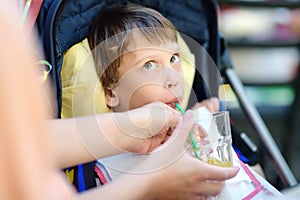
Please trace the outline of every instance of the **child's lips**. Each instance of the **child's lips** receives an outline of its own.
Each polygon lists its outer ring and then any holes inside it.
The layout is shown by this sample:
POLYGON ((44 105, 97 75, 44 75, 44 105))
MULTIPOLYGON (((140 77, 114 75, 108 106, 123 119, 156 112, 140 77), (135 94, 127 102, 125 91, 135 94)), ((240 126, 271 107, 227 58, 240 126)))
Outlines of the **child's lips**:
POLYGON ((175 102, 171 102, 173 103, 167 103, 167 105, 174 109, 176 109, 175 104, 175 102))
POLYGON ((175 103, 181 104, 180 103, 176 98, 176 100, 166 103, 167 105, 174 109, 176 109, 175 103))

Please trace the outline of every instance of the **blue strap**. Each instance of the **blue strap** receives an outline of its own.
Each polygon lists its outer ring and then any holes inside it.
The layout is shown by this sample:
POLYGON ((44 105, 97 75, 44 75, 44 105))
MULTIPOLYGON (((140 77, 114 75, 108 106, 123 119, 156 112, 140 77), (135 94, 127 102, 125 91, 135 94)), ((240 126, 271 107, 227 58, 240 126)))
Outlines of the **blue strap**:
POLYGON ((78 182, 78 192, 81 192, 86 190, 86 186, 84 177, 83 166, 81 163, 79 166, 78 164, 78 171, 77 175, 78 179, 77 178, 78 182))
POLYGON ((219 101, 219 111, 225 111, 226 109, 226 107, 225 102, 224 102, 220 100, 219 101))
POLYGON ((248 163, 249 161, 249 159, 245 156, 243 154, 235 145, 232 145, 233 148, 238 155, 239 159, 243 161, 244 163, 248 163))

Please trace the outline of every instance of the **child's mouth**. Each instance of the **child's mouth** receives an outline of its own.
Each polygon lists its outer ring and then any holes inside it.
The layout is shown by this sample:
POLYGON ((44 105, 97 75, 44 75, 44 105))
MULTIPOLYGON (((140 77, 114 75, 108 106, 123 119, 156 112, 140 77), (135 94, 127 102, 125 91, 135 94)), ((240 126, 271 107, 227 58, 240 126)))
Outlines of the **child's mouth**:
POLYGON ((175 101, 167 103, 166 104, 171 107, 171 108, 176 109, 176 107, 175 103, 180 104, 178 100, 175 101))
POLYGON ((167 103, 167 105, 174 109, 176 109, 174 101, 173 103, 167 103))

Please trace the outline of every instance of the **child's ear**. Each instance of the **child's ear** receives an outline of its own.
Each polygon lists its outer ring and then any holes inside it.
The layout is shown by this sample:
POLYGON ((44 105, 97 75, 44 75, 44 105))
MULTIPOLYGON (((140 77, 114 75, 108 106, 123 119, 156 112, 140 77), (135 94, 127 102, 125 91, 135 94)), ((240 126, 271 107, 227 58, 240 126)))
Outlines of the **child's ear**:
POLYGON ((119 105, 119 99, 115 91, 111 89, 109 89, 104 93, 106 93, 105 96, 106 104, 111 108, 113 108, 119 105))

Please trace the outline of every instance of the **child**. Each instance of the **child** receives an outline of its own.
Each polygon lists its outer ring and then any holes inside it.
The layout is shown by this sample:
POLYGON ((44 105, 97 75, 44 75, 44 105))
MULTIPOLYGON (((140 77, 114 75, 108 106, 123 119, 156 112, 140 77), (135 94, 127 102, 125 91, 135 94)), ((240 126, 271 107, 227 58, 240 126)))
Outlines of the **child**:
MULTIPOLYGON (((114 112, 122 112, 141 107, 153 102, 162 102, 175 109, 175 103, 181 104, 184 97, 184 91, 185 83, 183 77, 183 71, 181 63, 181 59, 180 48, 177 40, 178 34, 172 23, 155 10, 139 6, 131 5, 122 7, 116 7, 104 10, 96 19, 91 28, 88 40, 95 62, 96 71, 104 90, 106 103, 109 108, 114 112)), ((153 117, 159 118, 163 121, 163 111, 153 117)), ((135 137, 129 130, 123 130, 130 136, 135 137)), ((118 124, 122 130, 125 124, 118 124)), ((170 136, 172 132, 172 127, 168 131, 170 136)), ((212 104, 217 104, 214 98, 212 104)), ((218 111, 214 109, 210 111, 218 111)))
MULTIPOLYGON (((99 81, 95 72, 93 59, 92 58, 90 48, 86 39, 85 40, 75 45, 64 54, 64 59, 62 72, 63 100, 63 107, 62 109, 64 117, 76 117, 89 114, 101 113, 104 110, 100 107, 105 107, 105 100, 102 101, 102 92, 97 91, 98 83, 99 81), (70 93, 66 94, 66 90, 70 91, 70 93), (83 103, 86 106, 82 106, 83 103)), ((180 187, 180 190, 176 187, 166 184, 170 191, 167 195, 171 193, 177 197, 176 193, 186 193, 186 195, 192 195, 195 193, 189 191, 183 192, 185 190, 190 187, 197 188, 197 194, 205 195, 209 195, 218 193, 225 179, 229 177, 223 178, 219 173, 211 172, 216 170, 226 174, 229 171, 236 171, 232 168, 228 169, 219 168, 207 165, 205 170, 199 169, 201 164, 201 166, 207 164, 205 163, 195 162, 195 160, 189 157, 184 157, 182 159, 187 166, 199 165, 199 167, 192 167, 183 171, 176 171, 180 174, 189 174, 195 172, 195 168, 208 173, 211 175, 206 174, 205 177, 201 177, 203 173, 197 173, 198 178, 192 180, 184 181, 186 184, 180 187), (207 182, 202 180, 219 180, 207 190, 199 190, 199 186, 202 185, 205 189, 207 185, 212 185, 207 182), (193 185, 189 187, 189 183, 193 183, 193 185)), ((115 124, 118 124, 122 132, 132 134, 135 132, 130 130, 126 131, 122 125, 128 126, 128 124, 132 124, 135 130, 141 130, 138 135, 134 136, 126 134, 132 138, 140 139, 142 135, 150 134, 158 132, 155 130, 150 130, 146 128, 153 127, 160 128, 159 125, 151 126, 151 124, 159 122, 163 125, 165 113, 160 110, 158 106, 155 106, 155 111, 161 112, 163 114, 157 114, 155 118, 151 116, 149 118, 149 123, 136 125, 136 122, 141 123, 140 119, 136 120, 139 113, 130 115, 130 119, 135 118, 128 123, 120 124, 120 120, 115 120, 115 124)), ((105 171, 100 172, 98 168, 102 168, 96 163, 95 167, 96 177, 99 177, 100 184, 106 183, 109 178, 105 176, 105 171)), ((203 101, 213 111, 218 110, 218 104, 216 99, 203 101)), ((78 185, 78 177, 74 172, 74 180, 70 180, 77 186, 77 190, 81 191, 78 185)), ((180 163, 180 158, 177 163, 164 170, 159 171, 165 175, 164 171, 169 170, 180 163)), ((89 149, 87 144, 87 149, 95 159, 100 157, 95 156, 94 149, 89 149)), ((160 102, 153 102, 155 103, 145 105, 147 107, 152 106, 158 103, 163 104, 160 102)), ((85 178, 90 182, 94 182, 94 176, 90 178, 85 178)), ((100 119, 98 122, 102 129, 103 122, 100 119)), ((99 144, 99 140, 94 137, 94 143, 99 144)), ((123 138, 118 137, 119 142, 123 142, 123 138)), ((114 143, 117 147, 121 149, 121 146, 114 143)), ((86 134, 86 137, 90 138, 90 134, 86 134)), ((85 140, 81 140, 81 143, 85 144, 85 140)), ((114 37, 116 43, 119 39, 115 37, 115 38, 114 37)), ((102 49, 98 48, 104 52, 107 48, 102 49)), ((137 148, 131 146, 130 149, 137 148)), ((108 58, 113 56, 109 54, 108 58)), ((173 179, 173 176, 168 177, 173 179)), ((126 114, 128 112, 120 114, 126 114)))

